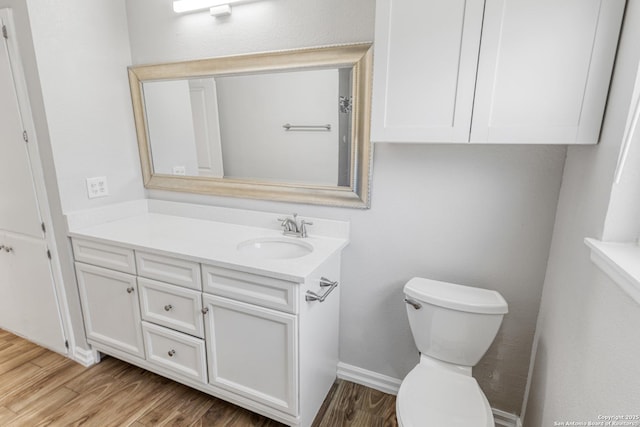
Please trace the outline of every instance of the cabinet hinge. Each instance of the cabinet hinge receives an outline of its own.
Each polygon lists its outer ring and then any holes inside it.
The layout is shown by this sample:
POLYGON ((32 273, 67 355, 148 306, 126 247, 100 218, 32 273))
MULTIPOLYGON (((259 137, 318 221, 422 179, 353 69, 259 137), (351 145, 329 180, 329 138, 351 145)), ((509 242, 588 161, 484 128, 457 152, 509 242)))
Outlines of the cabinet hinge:
POLYGON ((69 344, 68 340, 65 340, 65 346, 68 350, 69 348, 69 344))
POLYGON ((46 227, 44 221, 43 223, 42 221, 41 226, 43 233, 46 233, 46 227))
POLYGON ((23 138, 25 142, 29 142, 27 131, 25 131, 27 130, 23 131, 23 138))
POLYGON ((50 259, 51 261, 52 257, 50 250, 47 250, 47 255, 48 259, 50 259))
POLYGON ((2 28, 2 34, 5 39, 8 39, 8 34, 6 25, 3 25, 2 28))

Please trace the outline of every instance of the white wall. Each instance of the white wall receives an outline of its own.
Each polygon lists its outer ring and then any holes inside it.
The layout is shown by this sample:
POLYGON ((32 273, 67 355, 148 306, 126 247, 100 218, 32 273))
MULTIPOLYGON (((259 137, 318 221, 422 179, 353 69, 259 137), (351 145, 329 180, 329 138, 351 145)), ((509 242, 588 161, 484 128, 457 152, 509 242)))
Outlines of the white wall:
POLYGON ((125 7, 123 1, 103 0, 27 0, 30 21, 51 146, 55 163, 62 207, 65 212, 144 197, 139 164, 126 68, 131 63, 125 7), (94 176, 107 176, 111 197, 88 200, 85 179, 94 176))
POLYGON ((216 79, 217 85, 223 160, 225 176, 233 178, 254 178, 293 183, 298 182, 334 186, 338 185, 338 151, 339 147, 338 100, 338 70, 315 70, 234 76, 224 76, 216 79), (282 127, 285 123, 301 125, 332 125, 331 131, 287 131, 282 127))
MULTIPOLYGON (((585 237, 601 238, 604 234, 614 174, 640 56, 636 41, 640 38, 640 0, 629 0, 600 144, 596 147, 571 147, 568 152, 536 335, 536 350, 533 362, 530 389, 524 421, 527 427, 549 426, 561 421, 597 421, 597 415, 636 414, 640 413, 640 375, 638 327, 640 323, 640 307, 589 261, 589 251, 582 242, 585 237)), ((613 237, 622 237, 619 231, 613 231, 613 237)))
POLYGON ((228 17, 215 19, 206 13, 188 14, 176 17, 172 8, 172 0, 126 0, 129 20, 129 32, 135 55, 134 60, 136 64, 175 61, 198 58, 333 44, 347 41, 351 43, 372 41, 373 37, 374 0, 271 0, 250 4, 232 6, 233 14, 228 17))
MULTIPOLYGON (((351 242, 343 256, 340 361, 401 379, 417 362, 417 351, 412 339, 402 299, 402 285, 414 275, 499 290, 509 302, 510 311, 495 342, 474 372, 493 406, 506 411, 519 412, 521 408, 534 330, 546 265, 565 154, 565 147, 530 146, 422 145, 395 145, 377 144, 375 148, 371 210, 355 210, 193 195, 149 190, 148 195, 152 198, 324 217, 351 221, 351 242)), ((133 63, 138 64, 317 45, 369 41, 373 40, 374 0, 275 0, 237 6, 229 19, 217 21, 206 13, 177 17, 171 13, 171 0, 126 0, 133 63)))

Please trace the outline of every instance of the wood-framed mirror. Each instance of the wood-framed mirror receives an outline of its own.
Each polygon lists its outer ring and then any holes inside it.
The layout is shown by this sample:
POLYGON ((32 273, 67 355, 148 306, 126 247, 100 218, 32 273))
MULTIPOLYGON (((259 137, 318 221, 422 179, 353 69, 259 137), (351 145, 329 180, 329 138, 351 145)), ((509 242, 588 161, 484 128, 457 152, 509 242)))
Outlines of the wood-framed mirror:
POLYGON ((226 196, 360 208, 368 208, 372 150, 370 139, 372 51, 369 43, 222 57, 163 64, 129 67, 129 77, 143 177, 145 188, 226 196))

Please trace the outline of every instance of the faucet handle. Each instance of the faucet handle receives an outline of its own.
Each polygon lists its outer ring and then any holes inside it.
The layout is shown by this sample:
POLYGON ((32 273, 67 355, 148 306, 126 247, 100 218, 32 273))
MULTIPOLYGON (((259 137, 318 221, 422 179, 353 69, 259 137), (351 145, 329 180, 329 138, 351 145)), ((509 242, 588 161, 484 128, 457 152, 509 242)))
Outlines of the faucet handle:
POLYGON ((313 225, 313 222, 308 222, 304 220, 301 220, 300 227, 300 237, 307 237, 307 225, 313 225))
MULTIPOLYGON (((281 218, 277 218, 277 221, 279 221, 283 223, 287 221, 288 221, 292 220, 292 218, 281 218)), ((293 217, 293 222, 294 220, 295 222, 298 214, 297 213, 293 213, 292 217, 293 217)))

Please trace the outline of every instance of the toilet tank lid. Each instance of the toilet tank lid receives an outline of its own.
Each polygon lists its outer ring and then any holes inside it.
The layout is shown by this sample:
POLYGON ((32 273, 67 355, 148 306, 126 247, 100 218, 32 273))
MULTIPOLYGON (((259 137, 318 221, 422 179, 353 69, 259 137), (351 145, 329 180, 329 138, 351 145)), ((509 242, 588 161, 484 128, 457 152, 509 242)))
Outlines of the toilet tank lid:
POLYGON ((466 286, 423 278, 412 278, 404 287, 404 293, 409 296, 420 301, 434 305, 461 311, 482 314, 504 314, 508 312, 508 305, 504 298, 496 291, 466 286))

